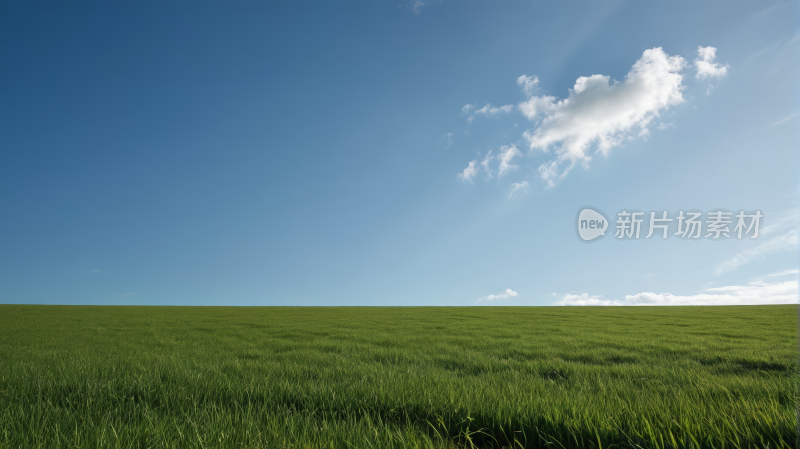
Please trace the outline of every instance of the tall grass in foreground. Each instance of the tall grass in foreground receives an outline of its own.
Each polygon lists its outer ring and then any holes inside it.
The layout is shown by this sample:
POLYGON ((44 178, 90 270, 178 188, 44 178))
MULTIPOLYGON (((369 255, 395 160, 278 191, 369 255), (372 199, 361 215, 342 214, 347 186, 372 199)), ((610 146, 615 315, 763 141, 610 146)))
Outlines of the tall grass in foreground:
POLYGON ((795 409, 796 347, 796 306, 597 308, 242 308, 9 306, 0 306, 0 447, 329 447, 554 447, 740 448, 749 447, 796 447, 795 409))

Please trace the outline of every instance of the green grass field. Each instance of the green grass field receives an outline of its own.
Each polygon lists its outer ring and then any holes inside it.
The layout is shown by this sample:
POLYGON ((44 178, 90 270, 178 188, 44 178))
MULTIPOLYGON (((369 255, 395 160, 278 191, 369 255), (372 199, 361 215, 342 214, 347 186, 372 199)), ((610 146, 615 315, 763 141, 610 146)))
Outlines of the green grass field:
POLYGON ((797 306, 588 308, 290 308, 106 307, 0 305, 0 447, 311 447, 315 448, 456 447, 717 447, 796 447, 795 393, 797 306))

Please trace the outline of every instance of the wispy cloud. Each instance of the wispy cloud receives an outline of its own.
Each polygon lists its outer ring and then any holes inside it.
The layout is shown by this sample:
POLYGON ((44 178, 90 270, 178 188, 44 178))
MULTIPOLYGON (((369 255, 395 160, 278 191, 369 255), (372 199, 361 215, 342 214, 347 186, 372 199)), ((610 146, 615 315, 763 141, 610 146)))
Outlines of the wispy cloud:
POLYGON ((492 176, 492 171, 489 165, 494 158, 492 155, 493 151, 489 150, 488 152, 481 163, 482 168, 486 174, 487 178, 485 179, 489 180, 492 176))
POLYGON ((496 172, 498 178, 503 177, 509 173, 517 169, 517 165, 511 164, 514 158, 521 155, 521 153, 514 144, 501 146, 497 156, 493 155, 493 150, 489 150, 479 165, 477 159, 471 161, 468 165, 459 175, 464 181, 472 181, 477 174, 482 170, 486 176, 486 180, 491 179, 496 172), (492 169, 491 165, 494 160, 498 160, 499 163, 496 169, 492 169))
POLYGON ((732 257, 718 264, 714 270, 714 274, 719 275, 736 269, 755 260, 761 260, 768 255, 786 251, 796 251, 798 247, 798 236, 797 225, 800 215, 796 210, 772 224, 763 228, 761 239, 767 240, 754 247, 745 249, 736 254, 732 257))
POLYGON ((483 301, 492 301, 506 299, 519 296, 518 293, 510 289, 506 289, 505 291, 495 295, 496 294, 489 295, 478 299, 476 302, 479 303, 483 301))
POLYGON ((453 134, 452 132, 448 132, 443 135, 439 140, 443 142, 444 148, 444 149, 448 149, 453 143, 453 134))
POLYGON ((763 243, 755 247, 744 250, 729 259, 722 262, 715 268, 714 273, 718 275, 723 273, 732 271, 754 260, 760 260, 770 254, 792 250, 796 251, 798 247, 798 234, 796 229, 770 239, 763 243))
POLYGON ((699 294, 685 296, 662 293, 643 292, 635 295, 626 295, 624 300, 607 300, 602 295, 594 296, 586 293, 580 295, 566 294, 559 300, 552 305, 565 306, 634 306, 699 305, 749 305, 772 304, 797 304, 798 280, 791 280, 776 282, 766 282, 762 280, 757 280, 742 286, 727 286, 703 289, 699 294))
POLYGON ((547 151, 554 149, 556 159, 543 163, 539 168, 540 174, 551 188, 556 180, 563 177, 578 162, 582 162, 586 167, 591 160, 589 153, 590 146, 597 144, 597 152, 607 156, 612 148, 638 136, 648 136, 648 126, 660 111, 683 102, 682 70, 687 64, 685 59, 680 56, 670 56, 659 47, 644 51, 642 56, 633 66, 622 82, 612 81, 609 76, 599 75, 579 77, 567 98, 561 99, 551 96, 533 96, 517 106, 523 115, 540 125, 534 130, 529 130, 523 133, 531 149, 547 151))
POLYGON ((524 181, 520 183, 513 183, 511 187, 512 187, 508 197, 509 200, 513 197, 516 192, 521 190, 527 193, 527 188, 529 187, 529 183, 526 181, 524 181))
POLYGON ((776 277, 796 275, 800 274, 800 269, 789 269, 785 270, 767 275, 764 277, 776 277))
MULTIPOLYGON (((767 224, 763 229, 761 235, 768 236, 779 233, 788 229, 796 229, 800 221, 800 210, 793 209, 786 212, 779 218, 775 221, 767 224)), ((798 185, 798 193, 800 193, 800 185, 798 185)))
MULTIPOLYGON (((487 103, 485 106, 480 109, 476 109, 472 115, 467 118, 468 123, 472 123, 472 122, 478 115, 491 116, 495 116, 502 113, 509 114, 513 109, 514 105, 506 105, 498 107, 493 106, 487 103)), ((462 109, 462 113, 464 112, 464 108, 471 105, 466 105, 462 109)))
MULTIPOLYGON (((422 12, 422 8, 432 5, 441 1, 442 0, 411 0, 404 6, 410 7, 415 14, 419 14, 422 12)), ((401 4, 401 9, 403 6, 401 4)))
POLYGON ((768 69, 767 73, 773 73, 781 71, 791 66, 795 66, 797 62, 797 51, 796 46, 800 41, 800 30, 790 37, 787 36, 772 42, 747 58, 742 64, 742 68, 755 63, 757 59, 762 59, 758 63, 762 70, 768 69))
POLYGON ((789 2, 777 2, 753 14, 753 19, 760 19, 777 11, 790 4, 789 2))
POLYGON ((794 112, 796 113, 791 114, 776 122, 771 125, 773 126, 777 126, 787 122, 788 121, 794 118, 798 115, 798 112, 794 112))

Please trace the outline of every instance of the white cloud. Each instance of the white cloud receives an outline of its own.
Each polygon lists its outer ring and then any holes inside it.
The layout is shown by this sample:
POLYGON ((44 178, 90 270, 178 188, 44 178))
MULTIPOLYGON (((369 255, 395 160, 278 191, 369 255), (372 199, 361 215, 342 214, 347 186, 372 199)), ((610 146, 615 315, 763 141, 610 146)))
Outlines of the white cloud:
POLYGON ((675 128, 675 125, 671 123, 666 123, 666 124, 662 122, 662 123, 659 124, 658 129, 659 130, 665 130, 671 128, 675 128))
POLYGON ((704 289, 704 293, 688 296, 678 296, 667 293, 656 294, 648 292, 625 296, 625 300, 636 305, 747 305, 770 304, 793 304, 797 302, 798 281, 792 281, 766 283, 760 280, 749 283, 744 286, 729 286, 704 289))
POLYGON ((585 293, 581 295, 564 294, 560 301, 555 302, 554 305, 565 306, 644 306, 651 305, 655 306, 678 305, 750 305, 773 304, 797 304, 798 280, 768 283, 761 280, 757 280, 742 286, 731 286, 708 288, 695 295, 681 296, 668 293, 659 293, 645 292, 634 295, 626 295, 624 301, 616 300, 607 300, 602 296, 592 296, 585 293))
POLYGON ((523 91, 527 97, 531 97, 536 90, 539 80, 537 76, 529 77, 524 74, 517 78, 517 82, 523 89, 523 91))
MULTIPOLYGON (((495 116, 501 113, 510 113, 513 109, 514 105, 506 105, 498 107, 493 106, 487 103, 483 108, 475 110, 473 114, 467 119, 469 124, 473 121, 476 116, 480 115, 491 116, 495 116)), ((462 108, 462 112, 465 110, 462 108)))
POLYGON ((521 155, 520 151, 516 148, 517 147, 513 144, 509 146, 502 146, 500 149, 500 153, 498 157, 500 164, 498 170, 498 177, 502 177, 509 172, 518 168, 518 165, 512 165, 511 162, 514 157, 521 155))
POLYGON ((521 183, 514 183, 512 184, 512 188, 508 196, 509 201, 518 190, 524 190, 526 194, 528 186, 529 188, 529 184, 526 180, 521 183))
POLYGON ((463 114, 468 114, 470 110, 474 108, 474 106, 470 104, 467 104, 462 107, 461 112, 463 114))
POLYGON ((591 158, 588 154, 590 146, 597 142, 597 151, 607 156, 610 149, 638 136, 648 136, 647 127, 660 111, 683 102, 682 93, 683 69, 686 65, 685 59, 680 56, 669 56, 660 47, 644 51, 642 56, 633 66, 622 82, 611 81, 610 77, 602 75, 579 77, 570 92, 568 98, 560 100, 552 96, 533 96, 517 106, 528 119, 539 123, 538 128, 523 133, 531 149, 555 150, 556 159, 541 165, 538 169, 550 188, 554 185, 554 180, 562 177, 580 160, 586 167, 591 158), (564 169, 559 168, 565 163, 569 165, 564 169), (639 131, 634 134, 635 127, 639 131))
POLYGON ((696 79, 704 79, 709 77, 714 78, 720 78, 726 76, 729 67, 728 63, 723 66, 714 61, 716 57, 716 53, 717 49, 714 47, 706 47, 698 46, 698 58, 694 60, 694 64, 697 70, 696 79))
POLYGON ((493 294, 480 298, 475 302, 488 301, 492 301, 506 299, 519 296, 518 293, 510 289, 506 289, 505 291, 495 295, 493 294))
POLYGON ((471 182, 475 175, 477 175, 478 170, 476 166, 476 160, 474 160, 469 162, 468 166, 461 172, 457 175, 462 178, 462 180, 471 182))
POLYGON ((618 306, 627 305, 620 301, 612 300, 606 300, 602 295, 596 296, 585 293, 580 295, 566 294, 563 295, 562 300, 555 303, 552 305, 561 306, 618 306))

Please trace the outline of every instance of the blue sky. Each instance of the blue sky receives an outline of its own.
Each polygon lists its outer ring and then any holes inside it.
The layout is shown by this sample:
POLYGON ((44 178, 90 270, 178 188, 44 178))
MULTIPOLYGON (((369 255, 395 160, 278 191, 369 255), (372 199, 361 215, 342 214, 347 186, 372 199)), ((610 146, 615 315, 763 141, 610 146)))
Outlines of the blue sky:
POLYGON ((0 188, 0 302, 47 304, 279 305, 423 305, 748 304, 797 302, 798 256, 798 9, 792 2, 439 1, 363 1, 307 2, 5 2, 0 5, 0 188), (672 219, 681 211, 762 211, 759 239, 680 239, 646 239, 647 219, 640 239, 615 239, 613 226, 605 237, 588 245, 576 237, 576 213, 589 204, 614 221, 619 210, 667 211, 672 219))

